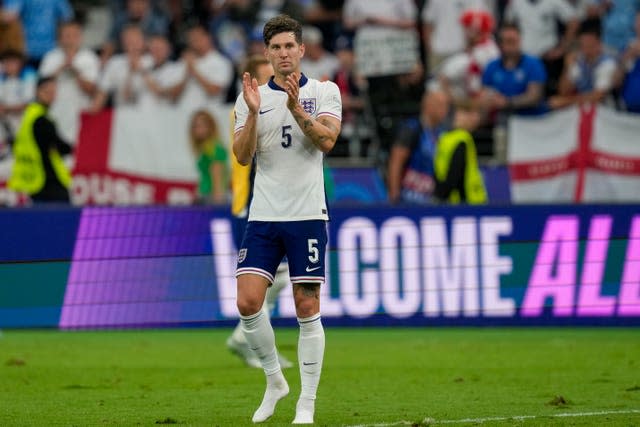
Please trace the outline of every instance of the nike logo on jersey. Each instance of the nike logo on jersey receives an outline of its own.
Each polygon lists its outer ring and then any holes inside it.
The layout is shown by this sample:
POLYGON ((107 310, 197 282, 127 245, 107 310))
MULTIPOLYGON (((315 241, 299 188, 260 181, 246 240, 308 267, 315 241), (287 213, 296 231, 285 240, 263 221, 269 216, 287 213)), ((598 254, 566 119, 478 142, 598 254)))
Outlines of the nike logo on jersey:
POLYGON ((264 110, 260 110, 259 113, 261 115, 265 114, 275 109, 276 108, 270 108, 272 109, 264 110))
POLYGON ((307 266, 306 268, 306 272, 312 272, 321 268, 321 266, 310 268, 312 267, 307 266))

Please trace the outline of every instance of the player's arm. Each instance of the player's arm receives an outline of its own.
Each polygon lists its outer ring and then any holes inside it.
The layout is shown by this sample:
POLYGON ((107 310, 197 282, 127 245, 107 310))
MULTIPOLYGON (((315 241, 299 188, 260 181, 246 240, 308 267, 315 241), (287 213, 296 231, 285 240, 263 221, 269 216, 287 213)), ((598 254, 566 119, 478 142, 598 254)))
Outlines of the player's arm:
POLYGON ((260 95, 258 89, 258 84, 255 78, 252 79, 248 72, 243 74, 243 97, 248 107, 248 112, 246 120, 243 127, 234 133, 233 152, 240 164, 245 166, 250 164, 256 151, 257 143, 257 119, 260 102, 260 95))
POLYGON ((306 112, 298 101, 299 89, 298 78, 297 74, 293 73, 287 77, 286 88, 288 96, 287 106, 305 135, 310 138, 313 143, 318 149, 324 153, 328 153, 334 146, 340 133, 341 123, 337 118, 329 116, 322 116, 316 119, 306 112))

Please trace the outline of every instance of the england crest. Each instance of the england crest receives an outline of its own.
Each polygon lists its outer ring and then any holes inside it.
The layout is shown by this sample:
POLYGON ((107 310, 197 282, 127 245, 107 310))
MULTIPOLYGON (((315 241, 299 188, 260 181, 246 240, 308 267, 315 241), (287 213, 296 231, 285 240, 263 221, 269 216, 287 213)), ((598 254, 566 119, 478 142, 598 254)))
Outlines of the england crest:
POLYGON ((247 253, 247 249, 245 248, 241 249, 240 248, 238 255, 238 262, 239 264, 243 262, 246 258, 247 253))
POLYGON ((316 110, 316 98, 302 98, 298 100, 306 113, 310 114, 314 114, 316 110))

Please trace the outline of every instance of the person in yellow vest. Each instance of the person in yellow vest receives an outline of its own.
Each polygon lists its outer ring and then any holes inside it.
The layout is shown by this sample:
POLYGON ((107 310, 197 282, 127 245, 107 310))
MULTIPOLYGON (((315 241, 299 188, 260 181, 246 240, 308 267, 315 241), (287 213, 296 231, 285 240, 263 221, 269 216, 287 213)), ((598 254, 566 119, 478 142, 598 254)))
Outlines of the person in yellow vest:
MULTIPOLYGON (((254 172, 253 165, 243 166, 237 160, 235 155, 231 155, 231 188, 232 196, 231 209, 233 220, 233 237, 237 248, 241 248, 248 217, 249 205, 251 199, 253 176, 254 172)), ((242 359, 249 367, 262 368, 257 355, 251 351, 242 331, 240 322, 231 334, 226 343, 230 351, 242 359)), ((247 72, 258 81, 259 85, 266 84, 274 73, 272 65, 264 55, 255 55, 248 58, 244 66, 243 73, 247 72)), ((280 291, 290 283, 288 266, 285 262, 279 266, 272 286, 268 289, 266 298, 265 313, 270 314, 274 307, 280 291)), ((294 364, 281 354, 277 354, 282 368, 289 368, 294 364)), ((234 111, 231 111, 231 132, 233 132, 235 120, 234 111)), ((233 141, 233 133, 230 140, 233 141)))
POLYGON ((50 77, 38 79, 36 90, 36 99, 26 107, 12 147, 14 162, 8 185, 10 189, 29 195, 33 202, 70 202, 69 190, 71 183, 71 175, 63 161, 62 156, 72 152, 72 147, 60 138, 54 123, 48 116, 48 110, 56 96, 57 85, 55 80, 50 77))
POLYGON ((435 186, 434 195, 439 201, 455 204, 465 203, 470 204, 482 204, 487 203, 488 199, 482 175, 479 168, 475 144, 471 132, 476 129, 480 121, 480 116, 478 112, 458 107, 454 116, 453 130, 441 134, 436 147, 434 161, 435 186))

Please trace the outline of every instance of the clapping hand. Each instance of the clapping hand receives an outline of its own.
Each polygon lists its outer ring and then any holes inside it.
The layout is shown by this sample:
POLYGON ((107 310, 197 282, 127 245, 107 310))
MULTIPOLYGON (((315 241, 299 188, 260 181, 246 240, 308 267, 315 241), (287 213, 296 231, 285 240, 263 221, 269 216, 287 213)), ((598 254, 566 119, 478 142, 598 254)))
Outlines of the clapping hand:
POLYGON ((292 111, 300 104, 298 99, 299 95, 299 78, 296 73, 292 73, 286 76, 285 86, 285 90, 288 96, 287 103, 287 108, 292 111))
POLYGON ((250 111, 255 114, 259 111, 261 99, 256 78, 252 78, 248 72, 243 73, 243 97, 250 111))

